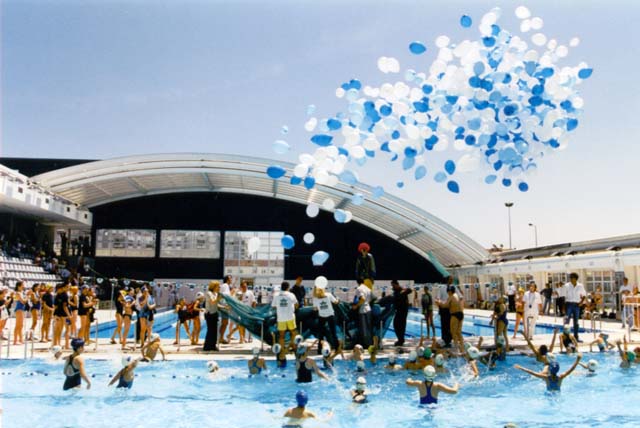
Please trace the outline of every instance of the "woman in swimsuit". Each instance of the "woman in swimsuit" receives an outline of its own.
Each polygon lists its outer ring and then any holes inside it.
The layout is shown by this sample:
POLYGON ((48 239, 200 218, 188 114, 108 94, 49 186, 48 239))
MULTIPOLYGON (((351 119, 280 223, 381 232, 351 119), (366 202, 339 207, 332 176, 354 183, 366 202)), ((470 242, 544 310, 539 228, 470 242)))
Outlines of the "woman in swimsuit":
POLYGON ((496 303, 492 317, 492 321, 496 322, 495 323, 494 340, 497 344, 498 337, 503 337, 505 341, 505 349, 509 349, 508 334, 508 330, 507 307, 504 301, 504 297, 499 297, 496 303))
POLYGON ((41 307, 41 284, 33 284, 32 289, 27 292, 27 299, 30 305, 31 318, 32 320, 31 326, 27 340, 33 340, 33 334, 36 330, 40 315, 41 307))
POLYGON ((176 324, 176 337, 174 345, 179 345, 180 341, 180 327, 183 325, 188 337, 192 337, 189 328, 189 313, 185 298, 180 298, 176 306, 175 311, 178 316, 178 321, 176 324))
POLYGON ((150 315, 151 311, 148 304, 149 294, 148 288, 144 285, 141 290, 141 294, 138 298, 137 304, 138 312, 138 319, 140 323, 140 330, 139 335, 141 347, 144 346, 146 340, 148 329, 148 319, 150 315))
POLYGON ((79 337, 83 338, 85 341, 85 343, 89 343, 90 324, 89 317, 89 312, 90 308, 92 308, 94 304, 89 295, 90 291, 89 287, 82 285, 79 300, 78 314, 80 318, 81 325, 79 333, 79 337))
MULTIPOLYGON (((68 304, 68 283, 56 285, 56 294, 54 298, 54 324, 53 341, 52 346, 57 346, 61 345, 61 341, 62 331, 66 324, 70 316, 68 304)), ((69 330, 67 327, 65 335, 65 349, 69 349, 69 330)))
POLYGON ((134 294, 134 290, 130 289, 128 294, 124 297, 124 301, 123 310, 124 310, 123 317, 124 326, 123 327, 123 332, 121 338, 121 348, 123 351, 126 347, 127 339, 129 333, 135 300, 134 294))
POLYGON ((251 375, 255 375, 260 374, 264 369, 266 372, 267 368, 266 363, 264 358, 260 358, 260 349, 256 347, 252 351, 253 355, 252 359, 248 361, 248 368, 251 375))
POLYGON ((14 294, 13 292, 13 300, 15 303, 15 307, 14 311, 15 315, 14 340, 13 345, 22 344, 23 342, 23 324, 25 315, 28 305, 28 301, 25 296, 24 291, 24 284, 21 280, 16 283, 14 294))
POLYGON ((296 351, 297 356, 296 363, 296 371, 297 375, 296 382, 301 383, 307 383, 312 382, 312 373, 314 372, 320 377, 326 380, 328 377, 323 373, 319 369, 317 365, 314 360, 308 358, 308 348, 304 345, 300 344, 296 351))
POLYGON ((52 293, 53 289, 53 285, 47 285, 43 287, 43 293, 41 294, 42 312, 41 338, 40 342, 49 342, 49 335, 51 326, 51 322, 53 318, 54 304, 54 297, 52 293))
POLYGON ((77 337, 77 327, 78 313, 79 301, 78 286, 74 285, 70 287, 69 294, 69 301, 70 323, 70 333, 72 337, 77 337))
POLYGON ((84 341, 79 338, 74 338, 71 342, 73 352, 65 361, 64 373, 66 378, 63 386, 63 390, 68 390, 72 388, 81 388, 81 378, 87 383, 87 389, 90 389, 91 385, 89 378, 86 374, 83 360, 80 356, 84 350, 84 341))
POLYGON ((437 399, 439 391, 449 394, 456 394, 459 389, 458 383, 455 383, 453 387, 450 387, 441 383, 434 382, 436 375, 436 371, 433 366, 426 366, 423 371, 425 380, 416 380, 408 378, 405 385, 418 388, 420 395, 420 404, 435 404, 439 401, 437 399))
POLYGON ((561 386, 563 379, 570 375, 578 365, 583 355, 579 353, 574 363, 565 373, 558 375, 559 370, 559 366, 552 354, 548 354, 549 362, 549 368, 541 371, 537 372, 524 368, 519 365, 514 365, 515 368, 545 381, 547 387, 547 391, 560 391, 561 386))
POLYGON ((111 344, 116 344, 115 336, 118 336, 118 338, 121 342, 124 317, 124 298, 126 294, 125 290, 120 290, 116 297, 115 306, 116 310, 115 312, 116 324, 116 328, 113 333, 111 339, 111 344))
POLYGON ((516 298, 516 317, 513 337, 515 340, 520 324, 522 323, 524 327, 524 291, 521 287, 518 291, 516 298))
POLYGON ((193 321, 193 325, 191 337, 191 345, 199 345, 199 338, 201 330, 200 314, 204 312, 204 302, 205 300, 203 292, 197 292, 195 301, 192 304, 190 308, 190 316, 193 321))

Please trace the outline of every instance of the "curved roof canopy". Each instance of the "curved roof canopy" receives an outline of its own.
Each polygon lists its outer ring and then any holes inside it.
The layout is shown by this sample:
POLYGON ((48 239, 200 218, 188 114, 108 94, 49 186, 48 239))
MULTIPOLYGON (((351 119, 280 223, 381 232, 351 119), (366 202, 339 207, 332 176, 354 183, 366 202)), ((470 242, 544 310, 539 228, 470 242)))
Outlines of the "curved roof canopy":
POLYGON ((288 182, 295 165, 261 158, 203 153, 187 153, 183 154, 161 154, 125 157, 87 163, 65 168, 34 176, 31 180, 39 183, 54 192, 81 205, 93 207, 121 200, 151 195, 186 192, 227 192, 271 197, 306 205, 311 202, 321 203, 325 198, 333 198, 337 208, 343 208, 352 212, 353 220, 397 240, 414 251, 427 258, 430 252, 444 265, 464 265, 487 259, 489 254, 482 246, 451 226, 425 211, 396 197, 387 194, 377 199, 371 197, 374 188, 360 183, 354 186, 340 182, 335 186, 316 185, 311 191, 300 185, 293 185, 288 182), (278 180, 270 179, 265 172, 267 167, 276 163, 288 170, 286 176, 278 180), (356 193, 362 193, 366 199, 362 205, 353 205, 350 198, 356 193))

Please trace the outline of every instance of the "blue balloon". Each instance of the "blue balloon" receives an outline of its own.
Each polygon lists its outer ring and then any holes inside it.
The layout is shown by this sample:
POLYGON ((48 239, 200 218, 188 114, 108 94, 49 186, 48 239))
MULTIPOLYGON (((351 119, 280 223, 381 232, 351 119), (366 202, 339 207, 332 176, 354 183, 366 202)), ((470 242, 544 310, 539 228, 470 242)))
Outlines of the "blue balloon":
POLYGON ((267 168, 266 172, 269 177, 274 179, 278 179, 282 177, 286 174, 286 170, 282 167, 278 165, 272 165, 267 168))
POLYGON ((312 262, 314 266, 321 266, 329 259, 329 255, 327 252, 323 251, 316 251, 312 256, 312 262))
POLYGON ((475 74, 477 75, 481 75, 484 71, 485 70, 485 66, 483 62, 479 61, 475 63, 473 69, 475 74))
POLYGON ((349 185, 353 185, 357 184, 358 180, 356 175, 351 171, 349 170, 345 170, 339 175, 339 179, 343 182, 349 185))
POLYGON ((384 195, 384 190, 382 186, 376 186, 372 191, 372 196, 374 199, 378 199, 384 195))
POLYGON ((403 188, 404 186, 404 182, 402 181, 398 181, 396 184, 397 187, 399 188, 403 188))
POLYGON ((403 161, 403 170, 407 170, 412 168, 414 166, 415 162, 415 158, 413 157, 405 157, 403 161))
POLYGON ((308 106, 306 110, 306 114, 310 116, 311 115, 315 112, 316 108, 316 106, 312 104, 308 106))
POLYGON ((512 183, 511 179, 504 178, 502 181, 503 186, 508 187, 510 187, 512 183))
POLYGON ((332 118, 327 121, 327 125, 330 131, 331 130, 337 130, 341 128, 342 127, 342 123, 338 120, 332 118))
POLYGON ((471 27, 472 23, 472 18, 467 15, 462 15, 460 19, 460 25, 465 28, 467 28, 471 27))
POLYGON ((492 175, 487 175, 484 180, 486 184, 492 184, 496 181, 497 177, 496 175, 490 174, 492 175))
POLYGON ((336 209, 334 212, 334 218, 336 222, 341 223, 345 223, 347 218, 347 215, 345 211, 341 209, 336 209))
POLYGON ((415 148, 411 147, 406 147, 404 151, 405 156, 411 158, 415 157, 417 155, 417 151, 415 148))
POLYGON ((310 190, 315 186, 315 180, 313 177, 309 176, 308 176, 304 178, 304 187, 310 190))
POLYGON ((419 180, 426 176, 427 172, 427 170, 425 166, 423 165, 421 165, 417 167, 414 173, 414 176, 416 180, 419 180))
POLYGON ((566 129, 567 127, 567 131, 571 131, 577 128, 578 124, 579 123, 577 119, 569 119, 567 122, 566 129))
POLYGON ((313 143, 323 147, 330 146, 333 138, 332 136, 324 134, 317 134, 313 136, 312 135, 311 140, 313 143))
POLYGON ((288 143, 286 141, 282 140, 276 140, 272 145, 273 151, 278 154, 285 154, 289 151, 290 147, 288 143))
POLYGON ((459 193, 459 186, 457 182, 455 181, 448 181, 447 184, 447 189, 453 193, 459 193))
POLYGON ((302 178, 296 176, 292 176, 290 179, 290 184, 294 185, 298 185, 303 182, 302 178))
POLYGON ((578 73, 578 77, 582 79, 586 79, 590 77, 592 75, 593 71, 593 69, 589 68, 583 68, 585 69, 581 69, 578 73))
POLYGON ((445 170, 449 175, 453 175, 455 171, 456 167, 455 162, 451 160, 447 160, 445 163, 445 170))
POLYGON ((518 184, 518 188, 521 192, 525 192, 528 191, 529 187, 527 183, 525 182, 521 182, 518 184))
POLYGON ((289 235, 284 235, 281 239, 281 243, 283 248, 288 250, 289 249, 293 248, 295 245, 295 241, 293 237, 289 235))
POLYGON ((418 55, 424 53, 427 49, 421 42, 415 41, 411 43, 410 42, 409 49, 413 54, 418 55))
POLYGON ((446 181, 447 177, 447 175, 443 172, 439 172, 435 174, 434 179, 436 182, 440 183, 446 181))

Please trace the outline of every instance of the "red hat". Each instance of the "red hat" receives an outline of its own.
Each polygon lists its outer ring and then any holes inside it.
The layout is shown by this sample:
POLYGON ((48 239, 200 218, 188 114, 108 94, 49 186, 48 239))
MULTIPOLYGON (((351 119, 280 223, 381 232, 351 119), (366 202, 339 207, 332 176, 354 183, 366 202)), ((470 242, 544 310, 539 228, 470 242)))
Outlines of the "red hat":
POLYGON ((370 247, 368 243, 364 242, 363 242, 358 245, 358 251, 360 252, 364 250, 364 251, 368 252, 370 251, 370 247))

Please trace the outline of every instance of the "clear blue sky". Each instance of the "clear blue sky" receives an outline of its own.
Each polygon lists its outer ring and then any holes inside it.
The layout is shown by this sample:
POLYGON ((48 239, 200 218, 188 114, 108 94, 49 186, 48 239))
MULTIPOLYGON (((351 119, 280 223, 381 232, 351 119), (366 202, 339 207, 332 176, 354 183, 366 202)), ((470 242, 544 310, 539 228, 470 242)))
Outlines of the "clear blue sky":
POLYGON ((381 178, 379 166, 360 170, 362 182, 384 185, 391 192, 435 214, 484 245, 508 242, 505 200, 516 202, 512 210, 514 247, 533 246, 533 230, 526 224, 537 223, 540 245, 640 232, 640 201, 635 192, 639 179, 640 86, 637 82, 640 48, 640 2, 636 1, 350 1, 83 1, 2 1, 2 156, 81 158, 106 158, 135 154, 167 152, 204 152, 241 154, 277 158, 270 144, 281 137, 280 126, 287 124, 291 130, 286 137, 294 150, 283 159, 295 162, 298 154, 313 150, 303 127, 308 103, 318 106, 318 117, 326 117, 345 108, 344 101, 335 99, 335 89, 343 82, 355 77, 372 86, 395 79, 376 70, 378 56, 398 57, 402 68, 427 69, 435 53, 434 39, 444 33, 455 41, 478 36, 477 30, 465 30, 458 25, 460 15, 469 14, 476 22, 495 5, 503 9, 502 27, 518 33, 514 7, 524 4, 545 21, 544 33, 565 42, 577 35, 582 43, 569 54, 567 65, 587 61, 596 72, 581 88, 586 110, 568 148, 543 161, 528 193, 477 183, 470 176, 460 195, 453 195, 430 179, 408 184, 401 190, 392 186, 402 175, 389 166, 381 178), (423 40, 432 50, 422 57, 411 56, 406 47, 413 40, 423 40))

